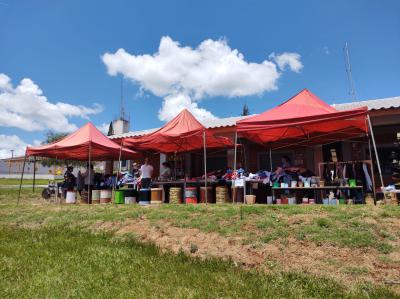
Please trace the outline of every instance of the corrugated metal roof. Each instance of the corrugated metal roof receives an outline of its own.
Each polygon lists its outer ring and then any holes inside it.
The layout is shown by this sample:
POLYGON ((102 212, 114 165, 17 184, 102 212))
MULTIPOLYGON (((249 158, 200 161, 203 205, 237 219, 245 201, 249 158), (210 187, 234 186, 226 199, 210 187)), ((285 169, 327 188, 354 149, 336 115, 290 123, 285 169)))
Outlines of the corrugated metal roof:
POLYGON ((338 104, 332 104, 332 106, 339 110, 345 110, 357 108, 365 106, 367 106, 369 110, 389 109, 394 108, 400 108, 400 96, 396 97, 386 98, 380 99, 370 100, 354 102, 338 104))
MULTIPOLYGON (((223 118, 217 118, 204 121, 200 122, 207 128, 219 128, 233 126, 235 125, 237 121, 247 118, 254 115, 249 115, 247 116, 239 116, 223 118)), ((109 138, 114 139, 130 137, 142 136, 153 132, 159 129, 160 128, 155 128, 151 129, 138 131, 133 131, 126 133, 109 136, 109 138)))
MULTIPOLYGON (((396 108, 400 108, 400 96, 396 97, 362 101, 345 103, 337 104, 332 104, 332 106, 339 110, 345 110, 352 109, 360 107, 367 106, 369 110, 374 110, 396 108)), ((202 124, 207 128, 219 128, 233 126, 235 125, 237 121, 256 115, 242 116, 238 116, 223 118, 219 118, 203 121, 202 124)), ((143 136, 143 135, 151 133, 155 131, 160 128, 155 128, 139 131, 132 131, 127 133, 114 135, 109 137, 113 139, 125 137, 143 136)))
POLYGON ((138 131, 132 131, 125 133, 121 134, 117 134, 109 136, 110 139, 116 139, 129 137, 133 137, 142 136, 153 132, 159 129, 160 128, 152 128, 154 129, 149 129, 138 131))

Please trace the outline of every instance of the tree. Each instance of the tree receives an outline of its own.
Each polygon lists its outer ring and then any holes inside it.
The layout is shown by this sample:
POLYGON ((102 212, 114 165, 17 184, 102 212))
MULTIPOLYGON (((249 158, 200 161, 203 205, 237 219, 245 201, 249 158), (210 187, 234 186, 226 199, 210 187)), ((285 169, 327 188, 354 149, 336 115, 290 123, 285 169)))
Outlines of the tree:
POLYGON ((242 116, 246 116, 250 114, 249 108, 248 108, 247 104, 244 104, 242 112, 241 116, 242 114, 242 116))
MULTIPOLYGON (((53 158, 44 158, 41 160, 41 164, 46 167, 53 166, 84 166, 85 162, 76 161, 64 160, 60 160, 53 158)), ((46 140, 42 142, 42 145, 53 143, 58 141, 64 138, 69 134, 65 133, 56 133, 54 132, 50 131, 46 133, 46 140)))

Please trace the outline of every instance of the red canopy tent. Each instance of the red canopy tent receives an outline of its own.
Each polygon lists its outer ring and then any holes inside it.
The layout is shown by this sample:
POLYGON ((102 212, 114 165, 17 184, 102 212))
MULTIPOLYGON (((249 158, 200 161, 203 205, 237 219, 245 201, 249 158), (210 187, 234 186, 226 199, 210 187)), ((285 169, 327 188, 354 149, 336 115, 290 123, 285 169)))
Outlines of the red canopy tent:
POLYGON ((308 90, 304 89, 292 98, 276 107, 266 111, 260 114, 237 122, 237 132, 248 139, 261 144, 267 145, 273 149, 278 148, 296 145, 307 145, 328 143, 334 141, 352 138, 364 135, 368 132, 367 119, 367 107, 363 107, 350 110, 340 111, 336 109, 324 102, 308 90))
POLYGON ((78 130, 62 139, 53 143, 35 147, 27 147, 26 152, 26 156, 38 156, 54 158, 66 160, 76 160, 85 161, 90 160, 94 161, 98 160, 105 161, 110 160, 127 159, 141 156, 139 153, 122 147, 100 132, 93 124, 89 122, 78 130))
MULTIPOLYGON (((88 161, 90 165, 90 161, 109 161, 134 158, 135 157, 141 156, 141 154, 131 150, 124 148, 120 145, 112 141, 98 130, 93 124, 89 122, 81 128, 60 140, 50 144, 34 147, 27 147, 23 167, 20 184, 20 192, 22 184, 26 159, 29 156, 54 158, 64 160, 71 160, 88 161)), ((34 173, 34 182, 35 180, 35 171, 34 173)))
MULTIPOLYGON (((374 137, 368 115, 368 108, 364 107, 348 110, 340 111, 329 105, 308 90, 304 89, 296 95, 278 106, 260 114, 237 122, 237 134, 257 143, 265 145, 271 150, 287 147, 302 146, 306 146, 318 144, 327 144, 336 141, 359 137, 368 135, 368 126, 369 126, 377 160, 379 171, 381 174, 379 162, 377 155, 374 137)), ((383 185, 382 175, 381 180, 383 185)))
POLYGON ((144 136, 125 138, 123 141, 124 145, 133 148, 140 150, 155 150, 163 153, 186 152, 200 149, 205 146, 204 142, 206 142, 206 148, 218 148, 230 146, 234 145, 228 138, 215 136, 208 130, 186 109, 184 109, 174 118, 162 127, 154 132, 144 136))
MULTIPOLYGON (((174 118, 161 128, 154 132, 144 136, 127 138, 123 140, 124 145, 140 150, 145 150, 156 151, 164 153, 168 153, 187 152, 197 150, 203 148, 204 152, 205 187, 207 187, 207 179, 206 152, 206 148, 218 148, 230 146, 234 145, 228 138, 215 136, 208 130, 186 109, 184 109, 174 118)), ((206 194, 205 192, 207 203, 207 191, 206 194)))

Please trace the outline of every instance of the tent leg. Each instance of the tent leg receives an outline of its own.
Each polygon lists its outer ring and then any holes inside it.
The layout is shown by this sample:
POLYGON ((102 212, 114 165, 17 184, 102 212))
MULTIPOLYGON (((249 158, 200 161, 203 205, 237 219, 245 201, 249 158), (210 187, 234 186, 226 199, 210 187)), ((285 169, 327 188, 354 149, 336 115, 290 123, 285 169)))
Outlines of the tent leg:
POLYGON ((23 167, 20 180, 20 185, 18 195, 17 201, 17 205, 19 204, 20 196, 22 187, 22 183, 24 174, 25 166, 27 158, 27 155, 25 154, 23 165, 23 167))
MULTIPOLYGON (((119 177, 121 170, 121 158, 122 154, 123 140, 122 140, 120 145, 120 149, 118 163, 117 175, 116 182, 118 182, 119 177)), ((115 194, 116 186, 115 184, 114 193, 114 204, 115 202, 115 194)))
POLYGON ((33 174, 33 178, 32 191, 35 192, 36 175, 36 156, 34 157, 33 174))
POLYGON ((270 145, 269 152, 270 168, 271 173, 273 169, 272 158, 272 148, 270 145))
POLYGON ((370 165, 371 169, 371 173, 373 186, 372 185, 373 191, 373 195, 375 206, 376 204, 376 186, 374 172, 374 167, 372 161, 372 157, 371 142, 368 132, 367 134, 368 142, 369 156, 371 161, 370 165))
POLYGON ((234 147, 235 145, 234 152, 234 171, 238 170, 237 169, 237 132, 235 132, 234 141, 234 147))
POLYGON ((91 190, 91 144, 89 144, 89 156, 88 163, 89 161, 88 169, 89 173, 88 180, 88 204, 90 204, 91 198, 90 194, 91 190))
POLYGON ((205 200, 206 204, 208 204, 208 200, 207 183, 207 163, 206 146, 206 132, 204 129, 203 134, 203 139, 204 157, 204 172, 205 184, 204 182, 205 190, 205 200))
POLYGON ((385 186, 384 185, 382 173, 380 163, 375 140, 372 126, 371 121, 369 115, 367 115, 367 118, 371 135, 372 140, 375 153, 376 160, 379 174, 380 175, 381 187, 385 186))

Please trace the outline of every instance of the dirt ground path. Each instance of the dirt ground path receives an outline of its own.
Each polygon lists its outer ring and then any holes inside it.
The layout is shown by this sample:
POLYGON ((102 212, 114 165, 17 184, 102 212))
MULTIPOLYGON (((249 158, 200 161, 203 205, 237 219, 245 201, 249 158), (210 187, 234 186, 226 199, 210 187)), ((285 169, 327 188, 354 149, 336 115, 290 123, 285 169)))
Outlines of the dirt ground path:
MULTIPOLYGON (((264 271, 293 271, 302 272, 334 278, 349 286, 358 282, 384 283, 392 285, 395 291, 400 292, 400 263, 387 261, 400 261, 400 253, 394 252, 387 256, 387 260, 379 259, 380 254, 374 249, 355 249, 324 245, 318 246, 313 243, 289 238, 285 243, 277 241, 266 244, 254 244, 246 245, 240 237, 227 237, 214 233, 205 233, 197 229, 176 227, 165 221, 160 221, 155 225, 143 216, 137 219, 112 224, 112 228, 117 235, 133 234, 141 241, 154 243, 163 250, 169 250, 176 253, 182 251, 190 255, 204 259, 212 257, 230 260, 236 265, 246 268, 254 268, 264 271)), ((98 221, 94 228, 98 230, 111 230, 110 222, 98 221)))

